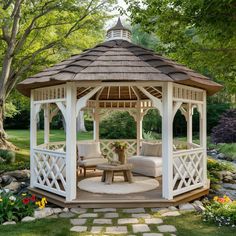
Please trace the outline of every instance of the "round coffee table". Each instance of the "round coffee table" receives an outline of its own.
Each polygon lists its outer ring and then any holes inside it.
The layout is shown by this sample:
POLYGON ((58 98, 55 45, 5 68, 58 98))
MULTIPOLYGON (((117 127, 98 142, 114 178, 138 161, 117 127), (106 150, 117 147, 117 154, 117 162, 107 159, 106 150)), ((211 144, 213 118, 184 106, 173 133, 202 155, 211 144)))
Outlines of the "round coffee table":
POLYGON ((132 167, 132 164, 125 164, 114 166, 116 165, 106 164, 101 164, 97 165, 96 169, 101 170, 103 170, 103 173, 101 181, 106 183, 107 184, 112 184, 112 183, 114 179, 114 173, 117 172, 122 172, 124 177, 124 181, 127 182, 132 183, 133 181, 133 176, 131 171, 132 167))

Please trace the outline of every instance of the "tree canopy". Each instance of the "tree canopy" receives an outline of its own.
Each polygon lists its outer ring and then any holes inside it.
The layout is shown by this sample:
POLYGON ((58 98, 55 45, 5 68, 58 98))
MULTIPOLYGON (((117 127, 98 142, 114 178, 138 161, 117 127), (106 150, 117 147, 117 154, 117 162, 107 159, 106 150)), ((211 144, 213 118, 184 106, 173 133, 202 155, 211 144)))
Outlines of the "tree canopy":
POLYGON ((160 41, 156 47, 156 50, 163 53, 184 64, 212 78, 225 86, 223 100, 228 99, 232 99, 232 95, 236 94, 236 35, 235 31, 236 27, 236 0, 226 0, 222 1, 214 0, 203 0, 189 1, 185 0, 181 1, 177 0, 126 0, 129 6, 128 10, 131 15, 131 20, 133 24, 140 24, 143 30, 150 33, 154 33, 160 41))

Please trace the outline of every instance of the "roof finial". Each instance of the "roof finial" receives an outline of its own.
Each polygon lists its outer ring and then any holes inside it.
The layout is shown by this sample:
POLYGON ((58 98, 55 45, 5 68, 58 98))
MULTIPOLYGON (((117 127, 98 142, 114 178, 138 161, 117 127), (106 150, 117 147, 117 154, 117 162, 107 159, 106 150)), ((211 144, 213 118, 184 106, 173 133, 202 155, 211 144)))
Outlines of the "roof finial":
POLYGON ((128 41, 132 41, 130 40, 131 38, 131 31, 127 28, 124 27, 121 21, 120 16, 117 21, 116 25, 109 29, 108 28, 107 35, 107 40, 114 40, 119 39, 128 41))

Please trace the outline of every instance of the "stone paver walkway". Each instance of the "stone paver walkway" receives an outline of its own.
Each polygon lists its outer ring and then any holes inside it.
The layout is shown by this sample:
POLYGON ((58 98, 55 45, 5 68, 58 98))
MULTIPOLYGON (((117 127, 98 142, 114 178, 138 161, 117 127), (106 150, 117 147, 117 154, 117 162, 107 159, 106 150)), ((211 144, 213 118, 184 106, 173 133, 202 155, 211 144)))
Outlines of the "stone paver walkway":
POLYGON ((160 218, 163 216, 174 217, 180 215, 180 213, 177 209, 173 207, 172 209, 162 208, 157 208, 147 209, 143 208, 121 209, 112 208, 94 209, 79 209, 71 210, 76 216, 73 215, 70 220, 71 224, 71 231, 91 235, 137 235, 135 234, 146 236, 159 236, 174 235, 178 232, 175 226, 166 224, 163 219, 160 218))

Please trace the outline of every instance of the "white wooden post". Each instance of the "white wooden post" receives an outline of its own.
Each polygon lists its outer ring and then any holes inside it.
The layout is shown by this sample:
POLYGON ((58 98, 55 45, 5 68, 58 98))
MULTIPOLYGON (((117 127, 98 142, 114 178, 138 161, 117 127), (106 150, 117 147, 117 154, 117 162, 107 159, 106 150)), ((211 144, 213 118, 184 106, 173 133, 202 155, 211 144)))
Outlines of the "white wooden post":
POLYGON ((203 100, 202 111, 200 114, 200 145, 203 149, 204 156, 203 161, 203 173, 204 185, 207 186, 207 124, 207 114, 206 107, 207 103, 206 98, 206 91, 204 91, 203 94, 203 100))
POLYGON ((169 200, 173 199, 173 188, 172 184, 173 180, 173 162, 172 158, 173 148, 173 123, 172 119, 173 105, 173 86, 172 82, 165 82, 167 83, 163 83, 162 92, 162 107, 163 111, 162 120, 162 145, 163 167, 162 179, 163 183, 162 186, 162 191, 163 197, 169 200))
POLYGON ((36 108, 34 104, 34 90, 31 90, 30 105, 30 143, 30 187, 33 188, 36 181, 36 175, 34 172, 35 165, 34 154, 34 150, 33 150, 37 145, 37 123, 36 112, 36 108))
POLYGON ((99 114, 98 109, 94 109, 94 113, 93 128, 93 137, 94 141, 99 141, 99 114))
POLYGON ((143 116, 142 118, 142 113, 140 105, 140 101, 137 109, 136 120, 136 130, 137 146, 137 155, 141 154, 140 153, 140 143, 142 139, 142 122, 143 116))
POLYGON ((192 104, 190 103, 188 103, 187 114, 186 113, 187 128, 187 143, 192 143, 192 104))
POLYGON ((44 111, 44 143, 49 143, 50 127, 50 114, 49 107, 50 109, 50 104, 45 104, 44 111))
POLYGON ((77 187, 76 182, 76 169, 77 165, 76 148, 76 101, 76 93, 77 89, 75 84, 72 82, 68 82, 66 88, 66 119, 65 117, 66 125, 66 201, 70 201, 76 198, 77 187))

